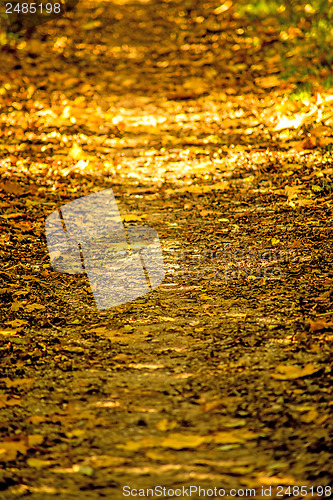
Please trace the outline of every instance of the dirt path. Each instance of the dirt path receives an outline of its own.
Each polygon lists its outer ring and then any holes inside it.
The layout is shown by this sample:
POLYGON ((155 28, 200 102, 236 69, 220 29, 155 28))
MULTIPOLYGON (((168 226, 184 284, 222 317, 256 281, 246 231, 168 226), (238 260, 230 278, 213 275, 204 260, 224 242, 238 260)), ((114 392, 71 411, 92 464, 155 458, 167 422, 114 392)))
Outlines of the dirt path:
MULTIPOLYGON (((0 52, 5 70, 0 74, 1 124, 1 230, 2 255, 1 278, 1 426, 0 459, 3 463, 0 498, 67 499, 124 498, 124 488, 166 487, 163 498, 173 498, 168 489, 193 487, 256 490, 255 498, 268 498, 261 490, 271 488, 270 498, 290 498, 287 487, 305 486, 305 490, 291 489, 295 498, 323 498, 316 486, 329 486, 332 475, 332 324, 331 175, 330 129, 315 118, 326 113, 331 94, 307 104, 313 120, 302 127, 283 127, 282 116, 288 112, 298 113, 297 104, 283 100, 291 84, 276 82, 281 65, 273 26, 263 24, 260 38, 254 36, 250 22, 240 18, 233 8, 214 13, 220 2, 128 2, 113 2, 81 2, 71 16, 38 28, 31 39, 12 39, 0 52), (166 277, 160 288, 134 301, 103 312, 96 312, 87 277, 54 273, 47 254, 44 220, 55 208, 76 198, 113 187, 125 224, 146 224, 157 229, 163 249, 166 277)), ((191 498, 201 498, 193 488, 191 498)))

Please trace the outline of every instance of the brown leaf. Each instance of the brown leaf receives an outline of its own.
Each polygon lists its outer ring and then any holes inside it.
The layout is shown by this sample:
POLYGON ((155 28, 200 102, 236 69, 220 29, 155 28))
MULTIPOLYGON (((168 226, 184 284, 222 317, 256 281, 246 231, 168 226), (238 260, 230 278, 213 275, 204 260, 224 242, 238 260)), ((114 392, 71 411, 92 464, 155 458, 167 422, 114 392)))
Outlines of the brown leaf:
POLYGON ((21 453, 23 455, 27 453, 28 448, 25 439, 21 439, 15 440, 8 439, 0 443, 0 461, 11 461, 16 459, 17 453, 21 453))
POLYGON ((16 397, 10 398, 9 397, 7 394, 0 394, 0 408, 3 408, 8 406, 12 406, 21 405, 21 401, 20 398, 16 397))
POLYGON ((4 181, 4 182, 0 184, 0 189, 9 194, 21 194, 24 192, 24 188, 21 185, 14 181, 4 181))

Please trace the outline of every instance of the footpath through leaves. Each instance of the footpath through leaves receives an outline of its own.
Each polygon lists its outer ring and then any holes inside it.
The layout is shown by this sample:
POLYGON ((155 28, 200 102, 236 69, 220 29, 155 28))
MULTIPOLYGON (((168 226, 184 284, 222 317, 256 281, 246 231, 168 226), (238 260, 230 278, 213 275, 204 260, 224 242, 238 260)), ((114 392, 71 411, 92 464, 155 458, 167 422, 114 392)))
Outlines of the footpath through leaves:
POLYGON ((333 92, 327 83, 332 75, 324 52, 313 62, 315 71, 302 76, 291 68, 309 65, 309 52, 317 47, 306 31, 319 14, 299 2, 305 13, 293 31, 268 12, 264 17, 251 17, 243 4, 206 0, 82 2, 69 14, 25 33, 0 35, 0 153, 1 299, 0 452, 0 498, 71 499, 123 498, 123 486, 138 489, 159 485, 172 489, 183 487, 255 489, 257 498, 267 498, 261 490, 270 488, 273 499, 279 485, 285 495, 304 498, 298 487, 310 498, 329 497, 333 468, 332 375, 333 299, 332 284, 333 92), (112 187, 125 226, 149 226, 159 232, 167 276, 158 289, 130 302, 98 313, 86 275, 58 273, 50 266, 44 227, 46 217, 63 204, 112 187))

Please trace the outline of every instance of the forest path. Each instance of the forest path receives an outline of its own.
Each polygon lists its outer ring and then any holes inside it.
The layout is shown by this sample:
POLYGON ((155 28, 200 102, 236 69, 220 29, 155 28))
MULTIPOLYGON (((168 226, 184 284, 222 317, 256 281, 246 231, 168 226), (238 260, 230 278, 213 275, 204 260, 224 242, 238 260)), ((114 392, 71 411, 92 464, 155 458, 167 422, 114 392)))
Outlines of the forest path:
POLYGON ((4 462, 1 499, 25 497, 36 499, 123 498, 123 487, 144 488, 160 485, 170 489, 186 487, 256 489, 256 498, 262 498, 262 488, 272 487, 272 498, 289 486, 304 485, 312 499, 310 486, 328 486, 332 472, 332 307, 331 202, 329 178, 333 173, 328 128, 305 120, 325 114, 330 97, 308 103, 303 128, 282 122, 285 113, 299 113, 298 104, 284 99, 289 87, 277 78, 281 69, 276 28, 263 22, 260 38, 249 22, 239 17, 232 6, 219 10, 219 1, 198 2, 124 2, 80 2, 70 16, 39 27, 31 38, 11 39, 1 52, 4 70, 0 76, 2 208, 1 328, 2 376, 0 460, 4 462), (166 274, 163 284, 148 295, 106 311, 97 312, 86 276, 54 273, 47 254, 44 224, 46 216, 66 202, 108 188, 113 188, 125 225, 147 225, 157 229, 163 250, 166 274))

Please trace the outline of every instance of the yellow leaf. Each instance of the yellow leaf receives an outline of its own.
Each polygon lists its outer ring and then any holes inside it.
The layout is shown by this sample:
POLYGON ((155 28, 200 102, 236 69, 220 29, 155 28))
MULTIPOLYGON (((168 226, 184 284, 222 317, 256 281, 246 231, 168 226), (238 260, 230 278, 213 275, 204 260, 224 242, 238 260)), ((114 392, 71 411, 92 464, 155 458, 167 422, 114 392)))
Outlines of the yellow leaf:
POLYGON ((19 378, 12 380, 8 378, 3 378, 5 379, 0 379, 7 385, 5 386, 9 388, 14 387, 18 387, 24 385, 32 385, 35 379, 33 378, 25 378, 19 379, 19 378))
POLYGON ((86 157, 86 155, 79 145, 77 143, 73 143, 73 145, 69 152, 69 156, 75 160, 79 160, 87 158, 86 157))
POLYGON ((171 421, 165 418, 156 423, 156 425, 155 425, 157 429, 163 432, 174 429, 177 425, 177 421, 173 420, 171 421))
POLYGON ((164 368, 164 365, 162 365, 151 363, 131 363, 127 366, 130 368, 141 369, 147 369, 154 370, 164 368))
POLYGON ((0 394, 0 408, 3 408, 7 406, 12 406, 21 405, 21 401, 20 398, 16 397, 14 398, 9 398, 8 395, 4 394, 0 394))
POLYGON ((243 443, 244 439, 229 432, 219 432, 213 435, 212 437, 212 441, 217 444, 230 444, 243 443))
POLYGON ((214 13, 214 14, 218 15, 224 12, 225 12, 230 9, 233 4, 234 3, 230 0, 228 0, 225 2, 213 11, 214 13))
POLYGON ((269 75, 271 76, 256 78, 255 81, 258 86, 262 88, 271 88, 276 87, 280 85, 280 81, 278 77, 279 76, 273 75, 269 75))
POLYGON ((128 441, 128 442, 124 444, 120 444, 116 445, 117 448, 122 449, 128 451, 137 451, 144 448, 149 448, 158 446, 156 439, 149 437, 136 441, 128 441))
POLYGON ((43 460, 36 458, 35 458, 32 457, 27 459, 27 464, 28 466, 36 469, 41 469, 50 466, 53 462, 50 460, 43 460))
POLYGON ((227 190, 229 187, 229 183, 226 181, 221 181, 221 182, 213 184, 207 185, 193 185, 174 190, 173 192, 184 192, 199 193, 199 194, 217 190, 227 190))
POLYGON ((95 21, 91 21, 83 25, 82 28, 83 30, 88 31, 101 27, 102 24, 101 21, 97 20, 93 20, 95 21))
POLYGON ((205 442, 207 439, 205 436, 191 435, 175 433, 161 440, 161 446, 163 447, 170 448, 179 450, 182 449, 192 448, 196 448, 205 442))
POLYGON ((140 221, 142 220, 142 216, 134 215, 136 214, 127 214, 123 216, 123 220, 126 222, 135 222, 140 221))
POLYGON ((39 434, 35 435, 29 435, 27 436, 28 444, 29 448, 33 448, 36 446, 40 445, 44 440, 44 436, 43 436, 39 434))
POLYGON ((280 380, 291 380, 308 376, 314 374, 318 372, 323 368, 317 367, 310 363, 303 368, 297 366, 291 365, 277 365, 276 369, 278 373, 272 373, 271 375, 273 379, 280 380))
POLYGON ((288 198, 288 200, 290 200, 295 197, 297 197, 299 191, 301 187, 299 185, 297 186, 290 186, 286 185, 285 187, 285 191, 288 198))
POLYGON ((44 305, 36 303, 32 304, 30 304, 25 306, 26 311, 31 312, 37 310, 44 310, 46 307, 44 305))
POLYGON ((128 460, 127 458, 118 456, 101 455, 99 456, 95 455, 97 456, 93 456, 89 457, 89 461, 94 467, 101 468, 115 467, 121 465, 125 464, 128 460))
POLYGON ((24 440, 17 440, 19 441, 12 440, 8 441, 0 442, 0 461, 8 461, 15 460, 18 452, 24 455, 27 451, 27 446, 24 440))
POLYGON ((1 328, 0 333, 0 335, 9 336, 13 336, 17 334, 17 330, 12 329, 2 330, 1 328))
POLYGON ((301 416, 300 420, 305 423, 310 423, 316 420, 319 415, 318 411, 314 409, 312 410, 311 410, 307 413, 306 414, 301 416))

